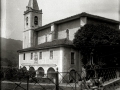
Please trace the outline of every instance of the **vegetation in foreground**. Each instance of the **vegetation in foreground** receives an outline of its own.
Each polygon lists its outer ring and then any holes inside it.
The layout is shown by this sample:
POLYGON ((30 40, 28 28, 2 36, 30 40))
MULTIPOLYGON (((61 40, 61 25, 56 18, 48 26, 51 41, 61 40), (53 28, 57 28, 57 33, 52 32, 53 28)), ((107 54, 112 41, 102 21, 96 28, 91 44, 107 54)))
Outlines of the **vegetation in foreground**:
POLYGON ((99 65, 109 67, 118 67, 120 64, 119 60, 120 58, 119 53, 120 55, 120 30, 117 30, 111 27, 106 24, 95 24, 97 25, 91 24, 87 24, 84 26, 75 33, 77 34, 75 34, 73 42, 75 47, 80 50, 82 55, 83 55, 83 57, 82 61, 84 65, 88 65, 89 62, 90 64, 90 60, 93 59, 93 63, 96 65, 99 65))

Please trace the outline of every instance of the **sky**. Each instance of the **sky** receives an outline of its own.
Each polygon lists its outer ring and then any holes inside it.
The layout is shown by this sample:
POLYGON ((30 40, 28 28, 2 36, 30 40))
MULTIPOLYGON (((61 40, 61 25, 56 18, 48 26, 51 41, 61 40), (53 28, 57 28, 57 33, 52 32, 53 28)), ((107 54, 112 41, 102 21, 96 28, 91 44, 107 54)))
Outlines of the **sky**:
MULTIPOLYGON (((119 0, 37 0, 39 8, 40 10, 41 8, 43 13, 42 16, 42 25, 44 25, 54 21, 62 19, 68 17, 84 12, 108 18, 113 19, 118 21, 119 19, 119 0)), ((5 38, 9 38, 18 40, 22 40, 23 38, 22 36, 24 28, 24 14, 23 16, 25 9, 26 11, 26 7, 28 4, 29 0, 2 0, 2 9, 1 13, 2 17, 1 18, 2 24, 1 26, 2 34, 1 36, 5 38)))

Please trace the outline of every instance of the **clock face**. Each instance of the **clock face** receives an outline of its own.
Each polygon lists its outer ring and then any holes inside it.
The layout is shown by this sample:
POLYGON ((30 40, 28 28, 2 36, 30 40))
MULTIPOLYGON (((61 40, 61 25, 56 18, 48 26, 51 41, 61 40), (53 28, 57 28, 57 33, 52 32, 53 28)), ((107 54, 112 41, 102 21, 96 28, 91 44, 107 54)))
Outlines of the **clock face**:
POLYGON ((38 25, 38 17, 36 15, 34 18, 34 24, 37 25, 38 25))

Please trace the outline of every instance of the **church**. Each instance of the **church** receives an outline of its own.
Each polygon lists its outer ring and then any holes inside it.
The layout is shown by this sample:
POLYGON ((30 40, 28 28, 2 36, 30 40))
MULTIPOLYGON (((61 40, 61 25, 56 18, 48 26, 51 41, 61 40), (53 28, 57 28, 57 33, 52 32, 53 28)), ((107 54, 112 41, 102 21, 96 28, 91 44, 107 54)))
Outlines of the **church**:
POLYGON ((35 69, 35 71, 39 71, 44 73, 41 74, 42 73, 37 73, 42 75, 39 76, 43 76, 43 78, 45 73, 46 75, 50 72, 55 72, 58 67, 58 69, 59 72, 64 72, 81 71, 82 63, 81 61, 82 57, 79 50, 75 49, 74 45, 73 44, 74 35, 78 29, 79 29, 85 25, 86 24, 95 24, 106 23, 106 24, 111 26, 116 29, 120 28, 119 27, 119 22, 114 20, 98 16, 86 13, 85 12, 69 17, 53 22, 50 23, 46 25, 42 26, 42 15, 44 15, 40 9, 36 0, 29 0, 28 6, 26 7, 26 11, 24 11, 24 22, 23 41, 23 48, 22 50, 18 50, 19 56, 19 67, 26 67, 28 71, 31 67, 35 69))

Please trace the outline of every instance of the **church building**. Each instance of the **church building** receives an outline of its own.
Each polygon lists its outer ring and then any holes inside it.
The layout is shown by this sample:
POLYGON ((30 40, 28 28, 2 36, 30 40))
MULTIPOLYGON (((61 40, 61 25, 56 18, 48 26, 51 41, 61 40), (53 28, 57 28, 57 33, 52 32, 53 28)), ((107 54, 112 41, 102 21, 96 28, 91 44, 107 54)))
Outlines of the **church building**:
POLYGON ((18 50, 19 56, 19 67, 26 67, 28 71, 30 67, 34 68, 37 71, 43 72, 43 74, 39 73, 37 74, 42 74, 39 76, 44 76, 45 73, 46 75, 50 72, 55 72, 58 67, 58 69, 59 72, 64 72, 81 71, 81 67, 82 63, 81 61, 82 57, 79 50, 75 49, 74 45, 73 44, 74 35, 78 29, 79 29, 85 25, 86 24, 96 24, 105 23, 108 25, 117 29, 119 28, 119 22, 114 20, 98 16, 89 14, 84 12, 73 16, 69 17, 53 22, 50 23, 46 25, 42 26, 42 15, 44 15, 40 9, 36 0, 29 0, 28 7, 27 5, 26 10, 24 13, 24 22, 23 41, 23 48, 22 50, 18 50))

